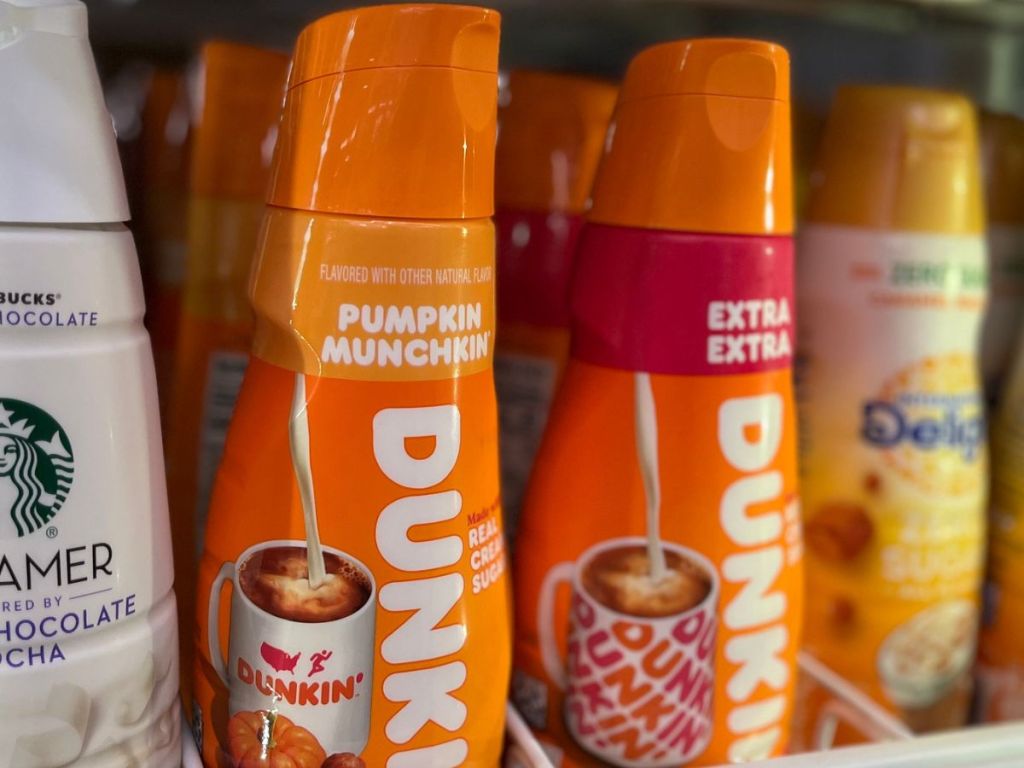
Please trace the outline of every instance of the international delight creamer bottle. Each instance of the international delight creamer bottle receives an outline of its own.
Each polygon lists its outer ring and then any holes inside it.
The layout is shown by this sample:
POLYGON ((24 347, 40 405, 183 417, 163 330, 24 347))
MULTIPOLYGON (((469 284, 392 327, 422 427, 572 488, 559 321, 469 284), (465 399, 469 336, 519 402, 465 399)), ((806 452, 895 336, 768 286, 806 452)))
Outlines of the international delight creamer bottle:
POLYGON ((493 382, 494 286, 493 174, 497 92, 498 13, 468 6, 392 5, 342 12, 319 20, 302 31, 294 54, 251 291, 256 313, 254 344, 213 494, 198 584, 197 732, 207 766, 287 765, 334 768, 494 768, 501 753, 510 652, 509 609, 499 497, 496 407, 493 382))
POLYGON ((718 764, 781 755, 786 748, 802 610, 801 537, 796 484, 796 424, 791 382, 794 321, 788 55, 777 45, 756 41, 708 39, 669 43, 646 49, 632 61, 622 86, 580 242, 572 291, 572 351, 531 478, 516 546, 516 639, 513 697, 561 766, 605 765, 644 768, 718 764))
POLYGON ((989 511, 989 561, 977 671, 977 716, 985 722, 1024 719, 1024 527, 1024 374, 1021 328, 1024 276, 1024 122, 1007 115, 982 115, 983 154, 985 159, 992 297, 985 323, 985 351, 1000 353, 1001 368, 990 367, 989 372, 998 372, 997 404, 992 412, 990 438, 992 475, 989 511))
POLYGON ((498 241, 498 336, 495 363, 495 376, 499 401, 502 490, 507 536, 512 539, 528 477, 544 428, 554 392, 569 352, 569 288, 576 246, 617 92, 616 86, 596 79, 552 73, 512 70, 500 100, 495 175, 496 226, 498 241))
POLYGON ((200 51, 195 98, 188 214, 188 253, 172 390, 168 394, 170 418, 166 422, 167 471, 180 615, 189 619, 181 628, 183 700, 191 709, 192 660, 197 569, 212 486, 249 355, 252 338, 253 315, 248 296, 249 276, 256 248, 285 87, 289 57, 283 53, 222 41, 207 42, 200 51))
POLYGON ((136 251, 127 227, 128 210, 114 136, 88 42, 86 8, 81 2, 0 2, 0 89, 4 104, 0 121, 0 533, 0 764, 8 768, 118 768, 129 765, 175 768, 181 763, 175 602, 154 367, 149 340, 142 326, 144 305, 136 251))
POLYGON ((858 86, 839 89, 825 132, 799 250, 803 501, 808 553, 808 612, 806 646, 813 655, 920 731, 960 725, 966 718, 975 645, 984 540, 986 449, 982 392, 977 367, 978 340, 986 293, 985 247, 976 120, 972 105, 960 95, 911 88, 858 86))

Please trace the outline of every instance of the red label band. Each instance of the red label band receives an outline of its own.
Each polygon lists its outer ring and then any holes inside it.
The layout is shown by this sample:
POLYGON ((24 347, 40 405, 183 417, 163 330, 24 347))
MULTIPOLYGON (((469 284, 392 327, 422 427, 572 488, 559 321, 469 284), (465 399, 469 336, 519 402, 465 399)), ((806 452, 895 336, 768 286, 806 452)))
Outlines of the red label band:
POLYGON ((539 326, 564 328, 569 326, 569 291, 574 255, 583 220, 581 216, 555 212, 499 210, 494 217, 497 237, 498 301, 498 314, 500 322, 521 323, 539 326))
POLYGON ((572 290, 572 355, 579 359, 608 367, 670 374, 725 375, 790 368, 793 356, 795 323, 793 244, 790 237, 726 236, 634 229, 588 224, 582 230, 572 290))

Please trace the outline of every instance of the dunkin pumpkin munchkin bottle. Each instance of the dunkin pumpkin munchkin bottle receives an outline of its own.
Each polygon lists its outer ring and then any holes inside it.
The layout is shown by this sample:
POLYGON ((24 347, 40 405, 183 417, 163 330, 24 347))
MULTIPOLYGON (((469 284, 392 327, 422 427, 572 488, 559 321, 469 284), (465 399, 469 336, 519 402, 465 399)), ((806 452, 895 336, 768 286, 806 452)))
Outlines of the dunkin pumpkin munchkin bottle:
POLYGON ((448 5, 389 5, 342 12, 322 18, 302 31, 294 53, 251 287, 256 316, 253 347, 214 490, 198 581, 197 735, 206 765, 368 766, 374 768, 494 767, 500 758, 510 658, 508 604, 498 479, 497 414, 493 383, 494 289, 493 173, 497 94, 498 14, 487 9, 448 5))
POLYGON ((580 241, 572 290, 572 349, 529 484, 515 550, 516 640, 512 696, 561 766, 608 765, 626 768, 711 765, 780 755, 786 747, 802 607, 801 537, 796 488, 796 434, 790 370, 793 347, 793 274, 788 55, 776 44, 746 40, 700 39, 656 45, 634 57, 622 86, 580 241))
POLYGON ((507 536, 513 538, 523 493, 559 377, 569 354, 569 285, 576 245, 616 95, 616 86, 596 79, 555 73, 512 70, 499 107, 499 137, 496 155, 496 224, 498 243, 498 342, 494 364, 499 403, 502 490, 507 536))
POLYGON ((812 654, 918 731, 959 726, 968 714, 983 562, 986 460, 983 394, 978 369, 978 340, 986 293, 985 243, 976 118, 972 104, 957 94, 903 87, 853 86, 839 89, 825 131, 800 244, 801 423, 804 446, 802 469, 808 576, 806 647, 812 654))
POLYGON ((206 42, 200 52, 194 116, 188 213, 188 249, 174 373, 166 429, 168 491, 174 541, 176 579, 182 616, 189 617, 182 625, 183 697, 187 711, 192 708, 191 694, 196 572, 214 477, 220 461, 228 427, 248 359, 254 320, 247 293, 250 270, 256 248, 289 61, 284 53, 223 41, 206 42))
POLYGON ((156 385, 150 341, 142 325, 144 305, 137 253, 127 222, 129 213, 114 133, 89 44, 86 6, 73 0, 0 0, 0 274, 0 747, 0 765, 10 768, 111 767, 178 768, 181 764, 177 626, 156 385))

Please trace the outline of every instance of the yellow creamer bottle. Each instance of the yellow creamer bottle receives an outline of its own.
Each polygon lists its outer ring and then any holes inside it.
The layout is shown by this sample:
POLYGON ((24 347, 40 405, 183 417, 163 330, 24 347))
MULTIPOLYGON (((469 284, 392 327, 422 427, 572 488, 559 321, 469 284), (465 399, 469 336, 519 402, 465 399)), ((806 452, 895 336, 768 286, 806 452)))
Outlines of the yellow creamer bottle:
POLYGON ((188 251, 177 340, 175 370, 169 399, 166 433, 168 487, 174 545, 176 582, 181 588, 179 615, 186 618, 181 630, 183 701, 191 709, 191 653, 193 649, 196 561, 201 548, 209 497, 234 405, 248 359, 253 318, 247 295, 250 268, 255 250, 289 62, 286 54, 217 40, 204 45, 200 53, 200 71, 194 115, 187 231, 188 251))
POLYGON ((388 5, 335 13, 308 25, 296 44, 251 288, 256 321, 252 351, 213 493, 198 581, 196 692, 200 712, 196 727, 206 766, 290 765, 389 768, 461 766, 495 768, 501 755, 510 657, 509 607, 499 495, 496 406, 493 381, 494 285, 493 173, 497 102, 498 13, 483 8, 445 5, 388 5))
POLYGON ((502 488, 507 534, 512 541, 525 486, 543 431, 556 386, 569 352, 569 287, 577 244, 617 92, 615 85, 594 78, 527 70, 512 70, 502 95, 495 172, 496 225, 498 248, 498 342, 495 360, 495 377, 499 400, 502 488))
POLYGON ((977 367, 978 339, 987 290, 983 214, 976 117, 972 104, 960 95, 915 88, 856 86, 839 89, 826 127, 799 245, 798 280, 800 365, 797 380, 801 414, 803 504, 807 550, 807 616, 805 646, 815 656, 919 731, 962 725, 968 713, 982 573, 987 471, 983 392, 977 367))

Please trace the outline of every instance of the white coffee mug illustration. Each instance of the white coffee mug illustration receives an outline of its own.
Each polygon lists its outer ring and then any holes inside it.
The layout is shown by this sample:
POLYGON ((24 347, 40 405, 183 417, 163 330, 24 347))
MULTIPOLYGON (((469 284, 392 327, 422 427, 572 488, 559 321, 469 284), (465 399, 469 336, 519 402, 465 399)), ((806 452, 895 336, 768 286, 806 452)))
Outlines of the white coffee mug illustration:
MULTIPOLYGON (((229 717, 239 712, 267 711, 276 705, 277 711, 313 734, 328 754, 350 752, 360 755, 369 738, 373 664, 375 653, 376 588, 370 570, 351 555, 329 547, 322 548, 325 556, 343 564, 365 590, 365 600, 352 613, 328 620, 284 618, 258 605, 243 586, 243 570, 254 555, 264 558, 286 552, 306 551, 306 541, 276 540, 261 542, 242 553, 234 563, 224 563, 212 585, 209 609, 209 651, 214 667, 229 689, 229 717), (220 601, 225 581, 232 581, 228 659, 225 664, 219 640, 220 601)), ((297 610, 302 610, 301 598, 297 610)))
POLYGON ((698 603, 678 612, 655 617, 631 615, 604 605, 584 588, 584 574, 597 556, 621 548, 647 548, 647 539, 640 537, 606 540, 588 549, 576 562, 561 563, 549 571, 542 586, 538 603, 541 656, 548 675, 565 691, 563 714, 569 731, 580 746, 608 763, 625 768, 674 768, 695 759, 706 749, 712 734, 712 710, 719 579, 713 564, 699 552, 665 541, 665 550, 678 556, 706 575, 708 590, 698 603), (555 596, 561 584, 572 584, 568 658, 563 660, 557 646, 554 625, 555 596))

